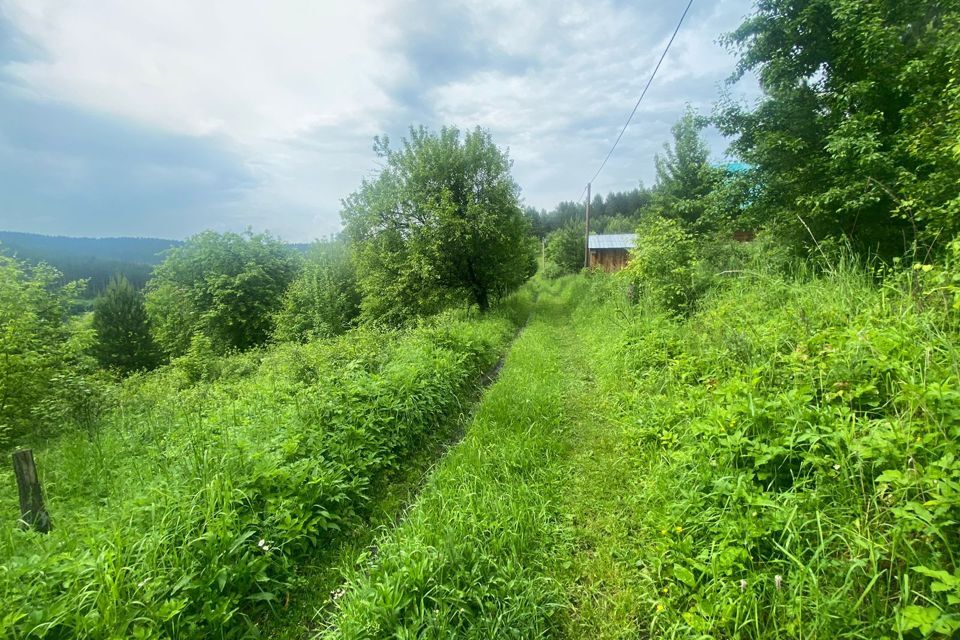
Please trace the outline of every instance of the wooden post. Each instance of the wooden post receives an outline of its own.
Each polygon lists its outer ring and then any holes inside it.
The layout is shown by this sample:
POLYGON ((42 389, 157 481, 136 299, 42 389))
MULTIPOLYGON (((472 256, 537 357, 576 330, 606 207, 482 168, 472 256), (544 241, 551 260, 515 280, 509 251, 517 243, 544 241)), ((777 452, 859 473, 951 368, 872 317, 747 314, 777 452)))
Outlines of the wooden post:
POLYGON ((591 184, 587 183, 587 188, 586 213, 585 218, 585 253, 584 268, 590 268, 590 263, 589 259, 590 257, 589 245, 590 225, 590 213, 591 191, 591 184))
POLYGON ((29 448, 13 452, 13 465, 18 486, 23 528, 32 528, 41 533, 48 533, 52 528, 52 523, 44 505, 42 493, 32 452, 29 448))

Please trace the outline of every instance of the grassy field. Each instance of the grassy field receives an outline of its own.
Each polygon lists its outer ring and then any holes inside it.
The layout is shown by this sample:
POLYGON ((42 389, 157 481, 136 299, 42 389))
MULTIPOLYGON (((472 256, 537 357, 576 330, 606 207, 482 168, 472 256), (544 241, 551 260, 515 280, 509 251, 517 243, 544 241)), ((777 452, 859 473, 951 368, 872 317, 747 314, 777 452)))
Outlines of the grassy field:
POLYGON ((902 277, 880 283, 857 266, 786 275, 760 271, 717 284, 688 319, 678 318, 649 307, 628 305, 616 280, 603 277, 560 280, 543 290, 532 322, 514 347, 499 382, 486 395, 463 443, 444 460, 403 524, 387 533, 355 567, 323 638, 539 638, 843 638, 950 637, 958 628, 957 528, 960 464, 956 463, 958 372, 956 324, 950 313, 902 277))
MULTIPOLYGON (((524 292, 484 317, 448 313, 402 332, 356 331, 337 339, 302 345, 287 344, 239 356, 181 361, 159 372, 131 379, 111 391, 110 407, 84 430, 69 432, 35 449, 55 529, 47 537, 6 526, 0 536, 0 637, 234 637, 259 635, 275 612, 298 606, 297 595, 324 583, 324 567, 349 551, 385 513, 396 512, 427 451, 436 456, 461 423, 482 382, 482 374, 494 365, 525 318, 524 292)), ((8 471, 0 479, 1 510, 12 523, 19 514, 13 477, 8 471)))
MULTIPOLYGON (((119 387, 108 419, 38 450, 56 530, 44 537, 8 529, 0 541, 4 637, 37 637, 510 638, 950 638, 960 626, 960 577, 956 562, 960 508, 958 323, 942 290, 923 284, 926 272, 873 274, 853 265, 777 270, 758 264, 712 283, 687 316, 672 315, 646 302, 628 303, 624 279, 597 274, 535 281, 501 310, 485 316, 444 315, 408 332, 355 332, 343 338, 208 362, 186 362, 119 387), (499 377, 474 406, 481 378, 514 339, 499 377)), ((4 477, 5 512, 16 511, 10 477, 4 477)))

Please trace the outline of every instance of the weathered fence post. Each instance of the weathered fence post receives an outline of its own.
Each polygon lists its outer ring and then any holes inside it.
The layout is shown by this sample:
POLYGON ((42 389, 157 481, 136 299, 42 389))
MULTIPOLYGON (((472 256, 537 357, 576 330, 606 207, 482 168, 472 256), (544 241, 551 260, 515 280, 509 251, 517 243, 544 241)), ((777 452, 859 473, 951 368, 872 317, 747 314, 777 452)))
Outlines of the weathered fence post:
POLYGON ((48 533, 52 528, 52 523, 44 505, 42 492, 32 452, 30 449, 22 449, 13 453, 13 464, 19 491, 22 526, 26 528, 32 528, 41 533, 48 533))

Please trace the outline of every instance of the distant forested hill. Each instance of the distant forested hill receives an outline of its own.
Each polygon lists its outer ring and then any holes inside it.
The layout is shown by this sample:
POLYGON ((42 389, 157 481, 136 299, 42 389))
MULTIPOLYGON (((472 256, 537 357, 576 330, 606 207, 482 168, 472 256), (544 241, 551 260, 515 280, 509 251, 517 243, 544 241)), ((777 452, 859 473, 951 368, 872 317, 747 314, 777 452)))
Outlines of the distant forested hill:
MULTIPOLYGON (((118 237, 108 238, 94 238, 55 236, 5 231, 0 231, 0 254, 13 256, 20 260, 33 264, 44 262, 58 269, 63 274, 62 283, 84 279, 88 280, 87 297, 92 298, 105 288, 110 279, 115 275, 122 274, 137 288, 143 288, 151 274, 153 267, 163 261, 167 250, 182 245, 183 241, 152 238, 118 237)), ((302 243, 289 245, 299 251, 306 252, 311 245, 302 243)))
POLYGON ((180 245, 181 241, 150 238, 81 238, 0 231, 0 252, 33 264, 45 262, 60 270, 65 282, 82 279, 89 279, 88 294, 91 298, 104 288, 112 276, 123 273, 138 289, 144 286, 154 266, 163 260, 163 253, 170 248, 180 245))

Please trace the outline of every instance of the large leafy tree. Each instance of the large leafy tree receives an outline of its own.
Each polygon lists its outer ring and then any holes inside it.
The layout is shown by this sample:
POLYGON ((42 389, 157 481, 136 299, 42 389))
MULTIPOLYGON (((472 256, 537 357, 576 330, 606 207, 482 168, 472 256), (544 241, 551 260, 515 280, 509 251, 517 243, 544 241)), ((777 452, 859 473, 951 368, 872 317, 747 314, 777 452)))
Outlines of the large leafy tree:
POLYGON ((126 373, 139 370, 152 368, 159 363, 159 352, 151 334, 145 303, 142 295, 123 275, 113 277, 104 291, 94 302, 93 325, 97 337, 94 347, 94 354, 102 366, 126 373))
POLYGON ((718 184, 721 173, 708 163, 709 149, 701 137, 701 130, 706 126, 707 120, 688 107, 686 112, 672 127, 673 145, 665 144, 663 153, 656 156, 655 161, 657 178, 652 197, 652 209, 661 216, 680 220, 694 228, 703 228, 708 226, 704 216, 707 206, 707 198, 718 184))
POLYGON ((758 0, 756 12, 727 39, 740 56, 738 76, 752 71, 758 77, 765 96, 754 111, 729 103, 717 119, 723 132, 737 137, 733 146, 738 155, 756 167, 762 191, 753 203, 777 222, 788 223, 804 233, 798 217, 818 236, 844 234, 860 244, 889 251, 899 250, 917 234, 956 233, 960 222, 957 200, 960 187, 960 165, 951 147, 956 143, 958 104, 955 91, 960 53, 960 1, 948 0, 758 0))
POLYGON ((207 231, 190 238, 183 246, 171 250, 164 262, 157 267, 147 289, 146 303, 157 341, 169 356, 179 356, 188 352, 193 336, 203 336, 216 353, 246 349, 266 342, 271 335, 275 314, 280 309, 284 293, 298 272, 301 259, 293 250, 274 237, 264 234, 218 233, 207 231))
POLYGON ((486 310, 493 300, 523 283, 536 269, 536 257, 529 239, 530 225, 519 204, 519 189, 510 174, 511 161, 493 142, 489 133, 479 128, 465 133, 449 126, 434 134, 421 127, 411 130, 409 139, 404 139, 399 148, 391 148, 386 138, 376 138, 375 151, 385 166, 376 178, 364 181, 359 189, 344 200, 342 215, 346 231, 353 243, 366 316, 396 323, 412 315, 432 312, 450 303, 467 300, 486 310))

